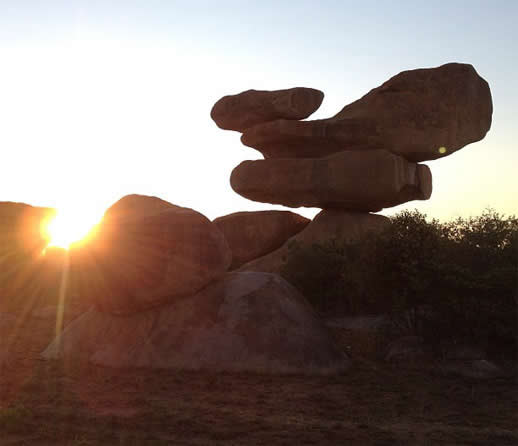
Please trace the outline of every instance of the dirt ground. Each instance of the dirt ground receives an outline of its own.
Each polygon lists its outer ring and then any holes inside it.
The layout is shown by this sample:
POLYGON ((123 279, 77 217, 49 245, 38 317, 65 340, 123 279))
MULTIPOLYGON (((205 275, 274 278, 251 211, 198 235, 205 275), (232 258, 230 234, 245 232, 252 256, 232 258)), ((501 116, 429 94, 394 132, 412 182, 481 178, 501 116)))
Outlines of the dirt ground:
MULTIPOLYGON (((476 380, 440 373, 428 363, 395 365, 357 355, 353 356, 353 366, 346 372, 335 376, 273 375, 179 371, 112 370, 76 363, 41 361, 39 354, 53 338, 56 328, 56 317, 33 310, 43 305, 31 303, 14 308, 0 305, 0 445, 165 445, 174 444, 197 445, 225 444, 266 445, 278 444, 439 445, 518 445, 518 394, 515 376, 488 380, 476 380)), ((71 299, 66 305, 65 322, 70 321, 85 309, 71 299)))

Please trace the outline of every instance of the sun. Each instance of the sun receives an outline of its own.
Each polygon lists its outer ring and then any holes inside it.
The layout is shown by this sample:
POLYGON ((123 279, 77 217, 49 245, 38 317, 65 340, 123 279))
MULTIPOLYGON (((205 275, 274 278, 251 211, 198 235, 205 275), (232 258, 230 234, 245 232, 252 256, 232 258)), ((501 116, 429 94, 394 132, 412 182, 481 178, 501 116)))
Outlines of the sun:
POLYGON ((88 216, 81 212, 58 212, 53 219, 46 222, 43 229, 47 239, 49 240, 47 247, 56 247, 68 250, 72 244, 84 240, 93 230, 100 220, 100 218, 95 216, 88 216))

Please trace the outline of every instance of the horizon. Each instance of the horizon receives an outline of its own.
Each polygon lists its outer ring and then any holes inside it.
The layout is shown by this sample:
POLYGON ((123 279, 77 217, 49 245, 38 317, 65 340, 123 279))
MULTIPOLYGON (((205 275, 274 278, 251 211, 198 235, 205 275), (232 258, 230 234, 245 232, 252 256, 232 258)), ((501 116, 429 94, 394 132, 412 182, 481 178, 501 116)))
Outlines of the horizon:
POLYGON ((318 209, 285 207, 249 201, 233 192, 229 183, 230 171, 244 160, 261 158, 260 153, 241 144, 238 133, 220 130, 210 118, 210 108, 220 97, 250 89, 272 90, 302 86, 317 88, 325 93, 323 105, 309 119, 327 118, 401 71, 456 62, 470 63, 491 87, 494 109, 492 126, 486 137, 441 160, 426 162, 432 170, 434 191, 429 201, 413 201, 381 212, 387 216, 411 208, 441 221, 478 215, 489 207, 505 215, 518 215, 518 177, 513 173, 518 162, 513 135, 514 107, 518 100, 518 92, 512 88, 518 63, 510 59, 518 34, 513 24, 518 15, 518 6, 499 2, 495 5, 457 2, 439 8, 425 3, 406 2, 395 12, 388 5, 323 2, 317 8, 310 2, 237 6, 233 1, 215 5, 206 2, 142 5, 119 3, 86 5, 49 2, 44 7, 30 1, 0 8, 0 54, 6 67, 0 75, 0 115, 4 123, 0 144, 4 149, 5 172, 0 181, 0 201, 22 202, 32 205, 99 215, 122 196, 133 193, 160 197, 177 205, 195 209, 211 219, 234 212, 274 209, 290 210, 312 218, 318 209))

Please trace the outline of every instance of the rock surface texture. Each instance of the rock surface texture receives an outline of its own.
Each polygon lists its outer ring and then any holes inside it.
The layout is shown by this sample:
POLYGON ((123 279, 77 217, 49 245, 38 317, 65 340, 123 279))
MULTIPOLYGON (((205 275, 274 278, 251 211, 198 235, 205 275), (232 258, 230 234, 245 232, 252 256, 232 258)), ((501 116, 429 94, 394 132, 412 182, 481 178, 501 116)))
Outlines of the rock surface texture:
POLYGON ((211 113, 212 118, 220 128, 242 132, 255 125, 278 119, 305 119, 319 108, 323 100, 324 95, 321 91, 310 88, 292 88, 287 90, 267 91, 249 90, 236 95, 231 95, 221 98, 213 107, 211 113))
POLYGON ((129 314, 170 302, 180 297, 192 295, 211 282, 220 278, 224 275, 231 263, 231 252, 225 239, 218 227, 201 214, 193 210, 177 206, 154 197, 131 195, 125 197, 108 209, 95 237, 86 248, 81 247, 71 254, 73 261, 84 277, 84 284, 79 287, 96 291, 89 293, 99 309, 116 314, 129 314))
POLYGON ((279 372, 325 370, 343 370, 350 361, 335 347, 328 331, 306 300, 297 290, 279 276, 261 273, 229 273, 222 280, 215 282, 194 295, 148 311, 126 316, 118 316, 92 309, 74 322, 43 353, 44 358, 77 358, 87 360, 99 365, 119 368, 124 367, 176 368, 224 370, 274 371, 279 372))
POLYGON ((436 68, 405 71, 393 77, 358 100, 346 106, 333 118, 304 122, 290 121, 283 119, 260 124, 245 131, 242 137, 243 143, 260 151, 267 157, 320 157, 344 150, 366 150, 374 148, 384 148, 415 162, 437 159, 450 154, 473 142, 481 140, 490 128, 492 117, 492 99, 488 83, 468 64, 451 63, 436 68))
POLYGON ((286 240, 304 229, 311 220, 289 211, 258 211, 256 212, 239 212, 216 218, 214 222, 225 236, 232 252, 232 262, 231 269, 235 269, 245 263, 275 250, 283 245, 286 240))

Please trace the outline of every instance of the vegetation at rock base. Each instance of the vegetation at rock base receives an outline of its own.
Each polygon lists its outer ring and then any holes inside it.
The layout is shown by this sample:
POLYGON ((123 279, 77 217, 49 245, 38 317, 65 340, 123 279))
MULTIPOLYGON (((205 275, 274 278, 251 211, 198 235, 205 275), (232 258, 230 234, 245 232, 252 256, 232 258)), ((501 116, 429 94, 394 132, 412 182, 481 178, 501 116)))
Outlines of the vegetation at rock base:
POLYGON ((434 348, 445 342, 468 342, 484 348, 493 356, 515 357, 517 352, 518 262, 518 219, 514 216, 506 217, 489 208, 479 216, 458 219, 444 223, 434 219, 430 221, 419 211, 404 211, 391 218, 393 224, 383 233, 373 234, 360 241, 348 243, 331 242, 325 245, 302 246, 292 243, 282 275, 298 287, 320 312, 330 314, 391 313, 395 322, 403 315, 415 334, 422 336, 427 344, 434 348))

